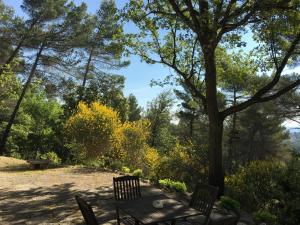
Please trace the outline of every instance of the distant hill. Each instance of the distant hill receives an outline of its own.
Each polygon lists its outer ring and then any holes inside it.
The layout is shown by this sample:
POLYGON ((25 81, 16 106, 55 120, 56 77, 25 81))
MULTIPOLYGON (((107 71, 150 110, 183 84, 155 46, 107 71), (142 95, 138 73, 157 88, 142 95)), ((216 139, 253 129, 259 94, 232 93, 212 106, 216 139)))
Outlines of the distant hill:
POLYGON ((295 129, 295 131, 293 130, 291 131, 290 129, 289 131, 291 142, 294 150, 298 152, 300 152, 300 129, 295 129))

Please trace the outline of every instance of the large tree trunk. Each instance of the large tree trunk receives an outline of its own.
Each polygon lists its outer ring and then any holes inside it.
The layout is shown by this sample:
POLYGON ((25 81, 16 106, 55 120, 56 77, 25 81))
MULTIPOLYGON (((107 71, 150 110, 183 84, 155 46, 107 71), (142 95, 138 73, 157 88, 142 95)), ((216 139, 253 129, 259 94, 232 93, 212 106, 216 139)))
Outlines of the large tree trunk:
POLYGON ((224 190, 224 175, 222 157, 222 147, 223 125, 223 119, 218 109, 217 99, 216 72, 216 68, 214 51, 208 50, 204 52, 206 74, 205 75, 206 90, 207 106, 207 110, 209 122, 209 144, 208 148, 209 152, 209 184, 219 187, 219 196, 223 194, 224 190))
POLYGON ((223 125, 223 120, 217 117, 212 116, 210 117, 209 115, 209 147, 208 145, 209 151, 209 184, 219 187, 219 196, 221 196, 224 192, 224 172, 223 168, 222 151, 222 147, 223 125))
POLYGON ((0 155, 3 155, 5 152, 6 154, 6 145, 7 139, 10 133, 11 128, 14 122, 15 118, 20 106, 22 101, 29 86, 36 70, 37 65, 42 52, 44 47, 44 45, 42 44, 37 54, 33 65, 31 69, 30 73, 24 86, 21 94, 19 98, 7 125, 3 133, 2 138, 0 144, 0 155))

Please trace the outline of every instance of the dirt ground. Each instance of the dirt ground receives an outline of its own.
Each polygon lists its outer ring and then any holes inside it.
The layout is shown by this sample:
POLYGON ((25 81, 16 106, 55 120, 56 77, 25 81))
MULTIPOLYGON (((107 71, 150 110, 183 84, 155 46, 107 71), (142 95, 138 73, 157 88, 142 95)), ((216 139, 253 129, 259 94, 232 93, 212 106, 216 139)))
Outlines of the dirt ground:
MULTIPOLYGON (((113 203, 112 178, 120 175, 112 172, 95 170, 76 166, 72 166, 60 168, 50 168, 43 170, 31 170, 25 161, 0 156, 0 225, 21 224, 83 224, 82 216, 75 201, 74 197, 76 194, 80 195, 92 205, 100 225, 101 224, 115 224, 115 213, 113 203)), ((145 194, 152 194, 160 191, 142 183, 142 189, 145 194)))

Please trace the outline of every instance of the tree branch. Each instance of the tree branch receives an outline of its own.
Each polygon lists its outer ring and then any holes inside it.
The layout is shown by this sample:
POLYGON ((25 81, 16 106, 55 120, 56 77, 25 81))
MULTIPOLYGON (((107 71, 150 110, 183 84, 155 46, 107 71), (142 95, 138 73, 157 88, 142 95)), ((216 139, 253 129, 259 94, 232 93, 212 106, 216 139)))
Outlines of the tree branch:
POLYGON ((252 105, 257 103, 264 102, 274 99, 294 88, 299 85, 300 81, 300 80, 298 80, 286 87, 282 89, 275 94, 265 97, 261 97, 269 91, 279 82, 281 75, 282 72, 291 56, 296 48, 296 47, 300 40, 300 33, 298 33, 293 41, 290 46, 286 54, 278 68, 277 68, 274 76, 272 80, 253 95, 250 99, 235 106, 232 106, 228 108, 221 112, 223 118, 224 118, 233 113, 241 111, 252 105))
POLYGON ((188 17, 184 15, 183 11, 181 10, 180 9, 178 5, 175 1, 176 0, 168 0, 168 1, 171 5, 173 9, 180 18, 181 16, 181 20, 182 18, 188 26, 197 33, 197 30, 196 30, 194 25, 188 17))

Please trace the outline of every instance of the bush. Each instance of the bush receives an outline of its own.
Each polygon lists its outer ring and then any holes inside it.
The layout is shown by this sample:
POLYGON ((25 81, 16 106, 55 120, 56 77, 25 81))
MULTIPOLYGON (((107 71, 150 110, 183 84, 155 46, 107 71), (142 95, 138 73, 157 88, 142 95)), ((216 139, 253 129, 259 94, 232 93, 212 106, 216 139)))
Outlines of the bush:
POLYGON ((147 142, 149 135, 149 121, 145 120, 140 120, 138 121, 130 122, 126 122, 118 127, 117 131, 117 138, 114 144, 114 148, 118 150, 118 152, 122 153, 122 160, 124 164, 129 166, 133 168, 141 167, 143 163, 143 157, 147 148, 147 142))
POLYGON ((88 167, 103 168, 105 167, 105 163, 104 160, 100 159, 94 159, 92 160, 88 160, 84 161, 84 165, 88 166, 88 167))
MULTIPOLYGON (((79 150, 83 152, 86 158, 104 157, 119 158, 121 157, 120 153, 115 150, 117 150, 114 145, 118 138, 116 131, 121 124, 117 113, 112 109, 98 102, 95 102, 90 105, 80 102, 76 113, 68 119, 65 125, 65 133, 68 139, 68 142, 71 143, 71 151, 79 152, 76 146, 81 146, 79 150)), ((75 158, 78 155, 74 154, 75 158)))
POLYGON ((221 196, 219 204, 220 206, 221 207, 227 210, 231 210, 235 212, 238 212, 240 208, 240 203, 237 201, 233 199, 228 196, 221 196))
POLYGON ((59 164, 61 163, 61 159, 59 158, 55 152, 51 151, 52 152, 48 152, 46 153, 41 155, 40 158, 46 160, 48 160, 54 164, 59 164))
POLYGON ((259 218, 266 216, 266 217, 270 214, 277 217, 277 224, 291 225, 300 224, 300 193, 300 156, 294 155, 291 161, 285 166, 275 162, 270 161, 255 161, 246 167, 242 168, 234 175, 226 179, 226 185, 228 189, 228 195, 238 200, 247 211, 256 212, 255 215, 259 218))
POLYGON ((130 168, 129 168, 125 166, 123 166, 121 171, 124 173, 130 173, 130 168))
POLYGON ((159 179, 157 175, 158 175, 158 171, 157 170, 159 165, 161 161, 161 157, 157 150, 153 148, 148 147, 145 152, 144 159, 144 166, 143 168, 146 174, 150 179, 151 180, 156 181, 159 179))
POLYGON ((142 177, 143 173, 141 169, 138 169, 134 170, 132 175, 135 176, 137 176, 142 177))
POLYGON ((118 160, 112 160, 114 161, 109 161, 106 163, 107 167, 108 167, 113 170, 120 170, 118 171, 122 170, 122 166, 123 164, 118 160))
POLYGON ((264 210, 265 211, 260 211, 253 213, 253 219, 254 219, 256 223, 267 223, 268 225, 275 224, 277 219, 277 217, 269 212, 264 210))
POLYGON ((271 202, 275 199, 282 199, 284 194, 280 183, 284 180, 285 176, 285 168, 281 164, 270 161, 254 161, 246 167, 239 169, 237 173, 226 180, 226 185, 228 188, 228 194, 235 199, 242 203, 246 210, 257 211, 266 207, 271 202))
POLYGON ((168 188, 172 190, 177 190, 175 191, 181 192, 183 193, 187 191, 187 188, 185 183, 184 182, 174 181, 173 181, 169 179, 161 179, 160 181, 159 179, 159 184, 163 186, 164 187, 168 188))
POLYGON ((205 172, 205 167, 202 167, 200 157, 195 155, 195 148, 191 143, 186 146, 182 146, 178 142, 175 147, 166 155, 160 158, 159 163, 155 169, 156 174, 155 174, 158 179, 163 178, 168 178, 172 180, 180 180, 191 186, 200 180, 202 182, 206 182, 205 178, 208 176, 204 176, 205 172))

